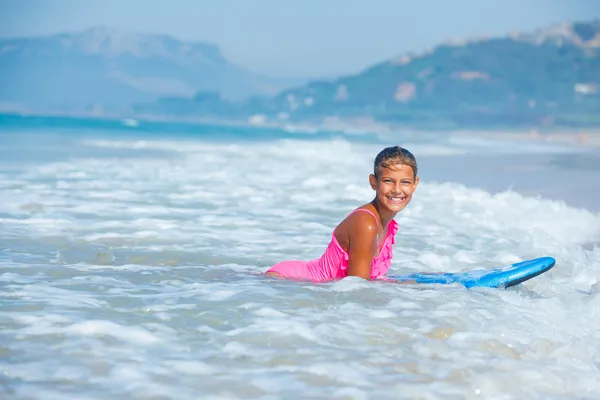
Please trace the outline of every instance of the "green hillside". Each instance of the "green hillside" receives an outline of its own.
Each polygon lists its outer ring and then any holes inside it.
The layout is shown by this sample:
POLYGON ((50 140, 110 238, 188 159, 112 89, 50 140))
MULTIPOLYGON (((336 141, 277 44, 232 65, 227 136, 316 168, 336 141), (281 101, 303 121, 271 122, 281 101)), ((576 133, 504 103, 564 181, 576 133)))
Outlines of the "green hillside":
POLYGON ((241 119, 261 113, 269 120, 308 121, 317 122, 329 117, 348 118, 367 118, 377 121, 432 128, 462 127, 587 126, 600 126, 600 21, 593 22, 560 24, 524 34, 513 34, 502 37, 441 44, 433 49, 417 54, 406 54, 373 66, 358 74, 329 81, 317 81, 281 92, 274 97, 253 97, 242 103, 232 103, 213 96, 198 96, 194 99, 173 99, 165 100, 144 109, 171 114, 209 116, 241 119))

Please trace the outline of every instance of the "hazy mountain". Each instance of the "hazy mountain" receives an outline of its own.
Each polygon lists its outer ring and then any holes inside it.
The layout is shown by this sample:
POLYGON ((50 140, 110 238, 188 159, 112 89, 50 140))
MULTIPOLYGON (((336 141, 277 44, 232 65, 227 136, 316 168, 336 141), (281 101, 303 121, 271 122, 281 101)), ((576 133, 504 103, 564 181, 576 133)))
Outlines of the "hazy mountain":
POLYGON ((264 113, 270 118, 283 116, 292 120, 318 120, 328 116, 347 118, 366 117, 381 121, 396 122, 417 125, 451 126, 456 125, 600 125, 600 21, 579 23, 564 23, 525 33, 514 32, 501 37, 452 40, 416 54, 405 54, 373 66, 358 74, 331 80, 314 81, 302 86, 286 90, 271 98, 255 98, 247 103, 246 113, 264 113))
POLYGON ((259 113, 270 119, 319 122, 330 118, 372 120, 424 127, 493 126, 600 126, 600 21, 557 24, 529 32, 511 32, 504 36, 447 41, 418 53, 402 55, 372 66, 357 74, 307 83, 271 79, 252 73, 229 62, 215 45, 204 43, 186 43, 165 35, 141 35, 100 28, 45 37, 0 40, 0 102, 17 102, 29 105, 81 107, 104 106, 130 106, 138 113, 245 120, 259 113))
POLYGON ((152 101, 162 96, 192 96, 199 91, 214 91, 229 99, 239 99, 258 94, 273 94, 290 85, 297 85, 306 81, 298 79, 273 79, 250 72, 228 61, 215 44, 183 42, 167 35, 152 35, 131 33, 102 27, 96 27, 88 30, 41 37, 6 39, 0 39, 0 102, 17 103, 35 106, 77 107, 88 106, 123 106, 138 102, 152 101))

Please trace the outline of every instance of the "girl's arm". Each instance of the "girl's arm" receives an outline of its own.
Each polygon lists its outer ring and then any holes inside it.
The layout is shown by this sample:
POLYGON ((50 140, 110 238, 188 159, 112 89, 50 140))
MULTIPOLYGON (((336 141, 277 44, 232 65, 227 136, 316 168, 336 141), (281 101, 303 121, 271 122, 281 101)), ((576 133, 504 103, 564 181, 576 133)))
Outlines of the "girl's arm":
POLYGON ((348 269, 348 276, 357 276, 369 281, 371 274, 371 267, 374 253, 376 249, 376 243, 377 225, 372 216, 366 213, 360 213, 364 215, 356 215, 352 222, 350 229, 348 254, 349 252, 348 269))

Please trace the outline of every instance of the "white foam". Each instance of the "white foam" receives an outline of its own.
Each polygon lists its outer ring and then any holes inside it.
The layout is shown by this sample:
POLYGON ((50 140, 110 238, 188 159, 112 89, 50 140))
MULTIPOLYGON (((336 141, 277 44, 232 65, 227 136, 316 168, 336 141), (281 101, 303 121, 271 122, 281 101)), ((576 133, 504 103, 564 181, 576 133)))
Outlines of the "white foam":
MULTIPOLYGON (((60 392, 48 394, 59 399, 62 388, 76 398, 145 396, 227 398, 293 398, 296 392, 308 397, 388 398, 398 395, 423 398, 530 397, 540 394, 549 399, 592 395, 600 391, 600 247, 600 215, 559 202, 523 196, 509 191, 494 195, 456 183, 423 181, 409 206, 398 218, 400 228, 394 248, 393 273, 416 271, 459 271, 503 265, 548 254, 558 260, 553 270, 511 290, 468 290, 460 286, 405 286, 350 278, 327 284, 298 283, 263 277, 261 273, 278 260, 317 258, 331 239, 331 230, 350 210, 373 196, 367 180, 378 145, 337 141, 287 141, 235 144, 172 140, 111 140, 101 138, 68 144, 74 149, 104 148, 102 156, 23 164, 10 170, 0 162, 0 242, 3 354, 11 355, 0 364, 7 382, 23 397, 46 397, 42 390, 50 384, 60 392), (117 155, 105 150, 132 150, 117 155)), ((419 154, 467 154, 486 148, 487 143, 413 143, 419 154)))
POLYGON ((95 335, 106 336, 111 336, 137 344, 154 344, 160 340, 143 328, 135 327, 125 327, 108 321, 96 320, 98 321, 89 320, 84 322, 72 325, 66 329, 69 331, 74 332, 79 334, 97 336, 95 335))

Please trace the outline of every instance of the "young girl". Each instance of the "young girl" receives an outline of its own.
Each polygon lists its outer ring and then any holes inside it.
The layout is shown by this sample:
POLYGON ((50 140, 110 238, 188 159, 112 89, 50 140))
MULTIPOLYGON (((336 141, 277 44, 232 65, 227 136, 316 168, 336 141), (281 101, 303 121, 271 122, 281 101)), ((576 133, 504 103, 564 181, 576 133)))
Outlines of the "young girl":
POLYGON ((347 276, 357 276, 367 280, 384 278, 390 267, 394 237, 398 229, 398 224, 393 218, 410 202, 419 182, 415 157, 407 150, 398 146, 384 148, 375 159, 373 173, 369 175, 369 182, 376 195, 372 201, 354 210, 334 229, 331 241, 321 258, 309 261, 283 261, 271 267, 265 274, 282 278, 320 282, 342 279, 347 276))

